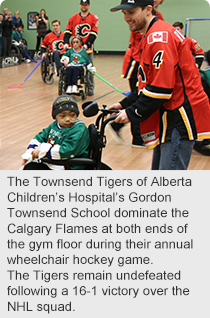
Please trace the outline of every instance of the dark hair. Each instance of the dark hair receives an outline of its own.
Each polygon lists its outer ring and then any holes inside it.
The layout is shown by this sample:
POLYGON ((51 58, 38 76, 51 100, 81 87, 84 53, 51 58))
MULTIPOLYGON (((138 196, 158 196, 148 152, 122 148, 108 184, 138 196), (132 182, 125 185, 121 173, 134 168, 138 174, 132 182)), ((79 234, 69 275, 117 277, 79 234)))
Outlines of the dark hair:
POLYGON ((208 64, 210 65, 210 51, 209 49, 206 53, 205 51, 205 56, 208 64))
POLYGON ((51 24, 56 23, 57 23, 58 21, 59 25, 61 25, 60 21, 56 19, 54 20, 53 20, 51 24))
POLYGON ((184 26, 182 22, 177 22, 173 23, 173 26, 176 27, 180 27, 181 30, 182 28, 183 30, 184 26))
POLYGON ((44 11, 44 15, 46 18, 46 10, 45 9, 41 9, 39 14, 41 14, 41 11, 44 11))
POLYGON ((79 35, 77 35, 73 37, 71 41, 71 45, 73 45, 73 41, 75 38, 79 40, 81 43, 81 45, 84 45, 84 43, 82 39, 79 35))

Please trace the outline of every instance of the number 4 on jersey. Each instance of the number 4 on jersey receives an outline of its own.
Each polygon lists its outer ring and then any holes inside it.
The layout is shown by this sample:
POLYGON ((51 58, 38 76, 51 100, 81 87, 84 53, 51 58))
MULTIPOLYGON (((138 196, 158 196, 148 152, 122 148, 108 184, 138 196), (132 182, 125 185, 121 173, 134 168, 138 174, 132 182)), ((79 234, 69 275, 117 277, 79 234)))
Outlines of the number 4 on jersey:
POLYGON ((164 52, 165 51, 158 51, 155 55, 153 59, 153 62, 152 62, 156 69, 159 69, 160 67, 163 62, 163 57, 162 59, 164 52))

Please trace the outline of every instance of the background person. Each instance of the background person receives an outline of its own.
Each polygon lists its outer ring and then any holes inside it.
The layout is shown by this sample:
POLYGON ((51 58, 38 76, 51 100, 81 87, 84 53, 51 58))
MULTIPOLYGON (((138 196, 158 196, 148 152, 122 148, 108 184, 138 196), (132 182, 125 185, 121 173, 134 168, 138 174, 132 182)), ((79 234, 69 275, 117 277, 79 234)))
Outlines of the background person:
POLYGON ((47 15, 46 17, 46 12, 43 8, 40 12, 40 14, 37 14, 36 17, 37 35, 37 39, 35 53, 34 59, 38 57, 38 52, 40 47, 41 39, 43 40, 47 33, 47 26, 49 21, 47 15))
MULTIPOLYGON (((199 43, 195 40, 189 37, 185 37, 186 40, 190 50, 195 58, 195 62, 197 67, 200 68, 204 59, 204 52, 199 43)), ((180 32, 184 35, 184 26, 182 22, 176 22, 172 25, 180 32)))
POLYGON ((210 136, 210 109, 207 95, 204 93, 199 72, 195 65, 191 52, 186 44, 185 39, 173 26, 157 18, 153 13, 154 0, 137 0, 133 3, 123 0, 120 5, 111 9, 111 11, 123 10, 124 19, 128 24, 131 31, 141 31, 145 36, 141 42, 139 76, 139 94, 133 93, 118 103, 113 104, 109 109, 117 109, 121 110, 115 122, 127 123, 131 121, 140 123, 141 133, 144 141, 148 148, 154 148, 153 161, 153 169, 164 170, 184 170, 188 167, 194 144, 194 139, 208 139, 210 136))
MULTIPOLYGON (((97 37, 98 33, 99 21, 97 16, 89 12, 90 4, 90 0, 80 0, 80 12, 71 16, 67 24, 66 29, 64 33, 65 34, 64 38, 65 48, 67 48, 69 41, 70 37, 73 37, 77 35, 81 37, 84 43, 84 47, 88 54, 90 62, 94 65, 93 60, 93 44, 97 37)), ((88 95, 90 96, 94 95, 94 90, 95 86, 94 79, 94 75, 89 71, 88 78, 88 95)))
POLYGON ((159 19, 164 20, 163 16, 162 16, 161 12, 160 12, 157 10, 159 5, 160 5, 165 1, 163 0, 154 0, 154 9, 156 10, 156 14, 159 19))
POLYGON ((64 33, 60 31, 61 26, 60 21, 56 20, 55 19, 52 23, 53 32, 48 33, 44 38, 41 44, 41 48, 42 58, 46 57, 46 53, 47 49, 47 47, 51 53, 52 51, 53 57, 53 61, 55 62, 56 66, 56 72, 58 77, 62 66, 62 65, 60 61, 61 55, 67 51, 64 48, 64 33))
POLYGON ((20 26, 21 26, 23 30, 24 26, 24 25, 22 20, 20 16, 20 11, 18 10, 14 12, 13 21, 14 23, 14 27, 17 28, 20 26))
POLYGON ((12 18, 12 14, 9 10, 4 16, 4 18, 2 22, 2 56, 4 57, 11 56, 12 35, 12 33, 14 24, 12 18))
POLYGON ((22 30, 23 30, 22 26, 18 26, 16 30, 13 30, 12 35, 13 40, 17 43, 19 49, 23 58, 26 63, 30 63, 32 61, 28 58, 29 56, 28 49, 26 45, 25 46, 23 42, 22 41, 22 30))
POLYGON ((78 92, 77 83, 79 75, 81 75, 84 71, 83 67, 86 63, 88 70, 92 69, 91 70, 95 71, 95 69, 90 61, 87 53, 85 49, 82 47, 83 43, 81 37, 77 36, 76 36, 72 39, 72 43, 71 43, 73 47, 69 49, 66 53, 64 53, 61 59, 61 62, 63 62, 65 67, 66 67, 66 82, 67 88, 66 93, 71 94, 77 94, 78 92))
POLYGON ((0 15, 0 57, 2 54, 2 22, 4 18, 4 16, 1 12, 0 15))

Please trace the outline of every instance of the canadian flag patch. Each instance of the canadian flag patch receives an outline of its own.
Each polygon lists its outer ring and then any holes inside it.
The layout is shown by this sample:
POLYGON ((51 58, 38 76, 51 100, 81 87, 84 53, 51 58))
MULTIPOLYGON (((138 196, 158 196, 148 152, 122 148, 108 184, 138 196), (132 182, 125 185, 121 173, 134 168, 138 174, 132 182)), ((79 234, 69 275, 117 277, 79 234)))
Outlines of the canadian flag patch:
POLYGON ((160 42, 167 43, 168 41, 168 32, 166 31, 161 31, 157 32, 154 32, 148 36, 148 40, 147 38, 148 44, 151 44, 155 42, 160 42))

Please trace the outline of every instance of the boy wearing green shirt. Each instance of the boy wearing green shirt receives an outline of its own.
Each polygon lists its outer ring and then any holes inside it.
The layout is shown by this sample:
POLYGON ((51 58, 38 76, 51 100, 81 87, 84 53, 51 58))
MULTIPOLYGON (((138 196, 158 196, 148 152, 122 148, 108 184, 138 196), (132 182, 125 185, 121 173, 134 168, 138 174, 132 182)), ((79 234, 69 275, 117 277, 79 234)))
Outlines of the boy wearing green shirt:
POLYGON ((12 33, 12 39, 13 39, 12 43, 17 46, 20 50, 21 54, 22 55, 24 60, 26 63, 30 63, 32 61, 27 57, 29 57, 28 50, 27 46, 22 42, 22 32, 23 28, 22 26, 18 26, 17 29, 13 30, 12 33))
MULTIPOLYGON (((26 152, 22 155, 24 170, 55 170, 64 169, 64 166, 41 163, 40 159, 46 156, 52 159, 66 159, 76 157, 88 157, 89 139, 89 132, 84 122, 78 119, 79 112, 78 105, 72 97, 65 94, 58 97, 53 103, 52 116, 55 121, 42 131, 35 136, 30 142, 26 152)), ((84 169, 84 166, 72 166, 71 170, 80 169, 84 169)))

